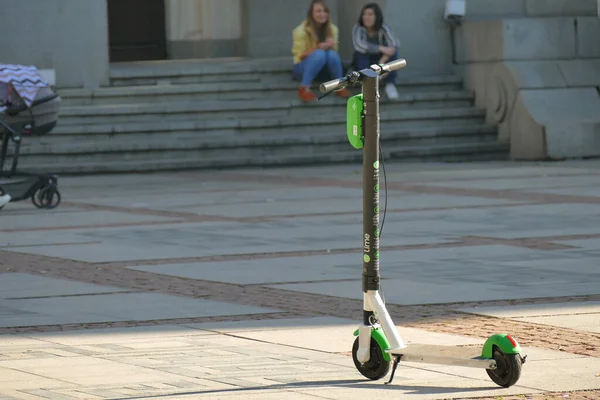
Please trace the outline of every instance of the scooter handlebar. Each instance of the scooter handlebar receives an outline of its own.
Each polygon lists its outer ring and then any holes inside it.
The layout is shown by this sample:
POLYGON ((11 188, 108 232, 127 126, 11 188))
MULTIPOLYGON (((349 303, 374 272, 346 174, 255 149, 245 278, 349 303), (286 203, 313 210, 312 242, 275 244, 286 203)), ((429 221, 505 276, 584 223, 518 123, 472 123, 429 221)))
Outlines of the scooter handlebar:
MULTIPOLYGON (((375 71, 380 75, 384 73, 394 71, 406 67, 407 63, 405 59, 400 59, 381 65, 375 65, 369 68, 375 71)), ((332 80, 321 84, 319 88, 322 93, 326 93, 331 91, 338 90, 345 86, 348 82, 352 74, 342 78, 332 80)), ((356 77, 360 76, 356 72, 355 71, 356 77)))
POLYGON ((398 59, 383 65, 383 69, 387 72, 398 70, 402 68, 406 67, 407 63, 405 59, 398 59))
POLYGON ((343 78, 336 79, 326 82, 322 83, 319 88, 322 93, 326 93, 331 91, 336 90, 344 85, 347 81, 347 77, 343 77, 343 78))

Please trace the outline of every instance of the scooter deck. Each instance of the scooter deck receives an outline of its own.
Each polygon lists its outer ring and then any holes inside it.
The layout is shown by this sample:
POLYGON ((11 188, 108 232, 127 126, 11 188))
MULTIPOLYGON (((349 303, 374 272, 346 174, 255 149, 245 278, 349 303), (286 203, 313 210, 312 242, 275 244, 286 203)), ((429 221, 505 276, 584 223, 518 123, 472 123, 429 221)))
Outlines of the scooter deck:
POLYGON ((477 368, 496 369, 496 362, 492 359, 486 359, 481 357, 481 348, 469 347, 444 346, 438 345, 411 344, 406 347, 395 349, 388 349, 387 352, 393 355, 401 356, 401 361, 427 363, 468 367, 477 368))

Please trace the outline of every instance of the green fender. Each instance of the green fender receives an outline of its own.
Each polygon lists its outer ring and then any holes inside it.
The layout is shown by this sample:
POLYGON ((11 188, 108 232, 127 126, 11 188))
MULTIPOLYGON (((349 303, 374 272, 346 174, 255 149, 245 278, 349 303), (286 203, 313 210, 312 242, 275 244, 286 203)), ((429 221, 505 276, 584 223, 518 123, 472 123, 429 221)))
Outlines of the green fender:
POLYGON ((487 339, 483 347, 482 354, 482 358, 489 359, 493 358, 493 346, 496 345, 503 353, 508 354, 520 354, 521 350, 520 346, 516 340, 507 334, 495 334, 487 339))
MULTIPOLYGON (((379 346, 383 354, 384 360, 391 361, 391 355, 385 351, 390 348, 389 343, 382 329, 380 328, 372 328, 371 332, 371 336, 376 342, 379 346)), ((354 336, 359 336, 359 331, 358 329, 354 332, 354 336)))
POLYGON ((363 93, 350 97, 347 102, 347 136, 350 143, 355 149, 361 149, 364 145, 364 141, 362 121, 363 111, 364 106, 363 99, 363 93))

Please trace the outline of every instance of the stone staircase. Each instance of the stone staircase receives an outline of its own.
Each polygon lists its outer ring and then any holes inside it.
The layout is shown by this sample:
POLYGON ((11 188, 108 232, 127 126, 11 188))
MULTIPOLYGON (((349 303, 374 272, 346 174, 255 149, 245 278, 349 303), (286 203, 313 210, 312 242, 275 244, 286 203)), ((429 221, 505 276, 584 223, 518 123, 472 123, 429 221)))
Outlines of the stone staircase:
MULTIPOLYGON (((331 96, 318 103, 303 105, 296 97, 297 84, 290 77, 290 58, 264 60, 195 60, 114 64, 111 69, 111 86, 97 89, 64 89, 60 91, 63 102, 58 126, 49 136, 38 138, 29 138, 23 142, 20 167, 62 173, 86 173, 151 171, 193 168, 216 168, 358 162, 363 155, 348 144, 345 131, 345 100, 331 96)), ((391 103, 382 95, 381 110, 382 148, 386 161, 419 160, 453 161, 507 159, 509 143, 498 141, 496 127, 485 124, 485 112, 474 107, 474 94, 463 89, 462 80, 455 76, 399 78, 397 85, 401 98, 391 103)))

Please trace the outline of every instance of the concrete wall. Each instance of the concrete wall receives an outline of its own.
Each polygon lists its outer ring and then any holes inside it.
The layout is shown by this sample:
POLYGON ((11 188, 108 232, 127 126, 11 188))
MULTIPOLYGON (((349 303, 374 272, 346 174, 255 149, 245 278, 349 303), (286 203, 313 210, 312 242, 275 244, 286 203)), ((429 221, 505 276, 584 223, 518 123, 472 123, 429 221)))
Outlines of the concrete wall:
MULTIPOLYGON (((4 63, 32 64, 42 68, 56 68, 57 84, 62 87, 95 86, 108 84, 108 30, 106 1, 100 0, 31 0, 25 1, 1 0, 0 31, 4 40, 0 42, 0 51, 4 63)), ((304 19, 309 0, 166 0, 168 47, 171 58, 224 56, 275 57, 291 57, 291 30, 304 19)), ((594 19, 580 19, 576 39, 571 35, 573 19, 566 18, 550 23, 539 20, 523 20, 524 16, 598 16, 598 0, 467 0, 467 20, 504 16, 516 16, 515 21, 481 28, 467 27, 460 35, 473 28, 487 41, 476 39, 471 32, 456 42, 458 64, 478 62, 493 62, 502 59, 569 57, 599 57, 598 39, 600 29, 594 19), (476 41, 494 44, 470 59, 476 41)), ((408 60, 408 66, 402 74, 433 74, 453 72, 451 32, 447 23, 442 18, 446 0, 413 0, 391 1, 380 0, 386 20, 401 40, 400 56, 408 60)), ((360 9, 368 0, 328 0, 333 19, 340 29, 340 51, 343 58, 350 59, 352 51, 350 34, 360 9)))
POLYGON ((473 18, 495 16, 502 16, 506 17, 515 16, 527 16, 531 17, 554 16, 594 16, 598 15, 598 8, 599 0, 467 0, 467 12, 468 18, 473 18))
MULTIPOLYGON (((310 1, 306 0, 243 0, 246 19, 245 23, 246 29, 245 33, 247 44, 247 56, 252 57, 291 57, 292 39, 292 30, 304 20, 310 1)), ((327 3, 331 11, 331 17, 338 26, 338 0, 328 0, 327 3)))
POLYGON ((167 39, 167 54, 169 59, 225 57, 245 55, 245 49, 242 37, 242 7, 241 0, 169 0, 165 1, 167 39))
POLYGON ((445 0, 389 0, 385 10, 387 22, 399 38, 401 42, 400 57, 407 59, 407 66, 401 73, 410 75, 447 73, 453 71, 452 60, 452 45, 450 28, 447 22, 443 20, 445 5, 445 0))
MULTIPOLYGON (((0 32, 5 40, 0 42, 0 52, 5 63, 33 64, 41 68, 56 68, 58 87, 93 87, 108 84, 109 67, 107 6, 105 0, 31 0, 25 1, 1 0, 0 32), (27 17, 27 23, 23 23, 23 16, 27 17)), ((309 0, 167 0, 165 4, 167 20, 167 49, 169 58, 220 57, 226 56, 271 57, 291 57, 292 31, 304 18, 309 4, 309 0)), ((410 61, 403 74, 424 74, 448 72, 452 70, 450 30, 442 19, 445 0, 416 0, 390 1, 380 0, 387 22, 399 37, 402 44, 400 55, 410 61)), ((350 59, 352 52, 351 31, 361 8, 368 0, 328 0, 332 18, 340 29, 340 53, 344 59, 350 59)))
MULTIPOLYGON (((409 67, 404 70, 403 74, 430 74, 452 72, 452 50, 449 26, 443 19, 445 0, 403 0, 401 1, 378 1, 384 11, 385 20, 396 33, 402 44, 400 55, 409 61, 409 67)), ((291 56, 292 37, 290 32, 304 19, 310 1, 288 0, 245 0, 247 55, 251 57, 268 57, 291 56)), ((340 29, 340 52, 343 59, 350 59, 353 51, 351 36, 352 27, 356 23, 360 10, 367 0, 327 0, 333 20, 340 29)))
POLYGON ((521 60, 532 59, 536 60, 551 59, 564 59, 575 58, 577 51, 577 34, 574 28, 575 18, 569 17, 565 18, 533 18, 503 19, 488 21, 475 21, 466 23, 457 31, 456 52, 456 62, 464 63, 491 62, 505 60, 521 60))
POLYGON ((34 65, 39 68, 55 68, 57 85, 64 87, 78 87, 85 86, 92 87, 108 84, 108 31, 106 2, 95 0, 30 0, 24 1, 0 0, 0 52, 3 63, 8 63, 34 65))
MULTIPOLYGON (((310 0, 167 0, 167 27, 170 58, 226 56, 273 57, 290 57, 292 44, 291 31, 304 19, 310 0)), ((410 62, 402 74, 436 74, 453 72, 451 29, 443 19, 445 0, 410 0, 394 1, 378 0, 384 11, 386 21, 396 33, 402 44, 400 55, 410 62)), ((545 16, 598 15, 597 0, 467 0, 468 19, 485 18, 491 16, 545 16)), ((333 21, 340 27, 340 52, 343 59, 350 59, 352 53, 351 32, 361 8, 369 0, 327 0, 333 21)), ((545 38, 540 36, 530 40, 544 42, 545 38)))

